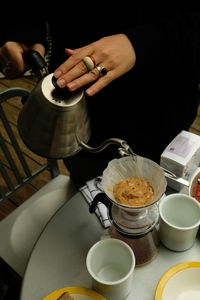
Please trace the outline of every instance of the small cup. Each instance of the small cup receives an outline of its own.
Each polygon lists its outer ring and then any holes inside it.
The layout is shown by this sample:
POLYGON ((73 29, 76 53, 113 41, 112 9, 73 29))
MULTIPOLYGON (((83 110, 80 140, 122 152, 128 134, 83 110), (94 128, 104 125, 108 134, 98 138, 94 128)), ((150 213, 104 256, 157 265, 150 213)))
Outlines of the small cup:
POLYGON ((195 241, 200 222, 200 205, 197 200, 190 196, 185 194, 177 193, 165 197, 161 202, 159 206, 160 217, 159 228, 159 234, 161 242, 165 245, 168 249, 176 251, 183 251, 188 249, 192 247, 195 241))
POLYGON ((93 245, 89 251, 87 255, 86 262, 87 269, 92 279, 92 284, 94 289, 101 294, 106 297, 107 300, 121 300, 125 298, 130 292, 132 287, 132 283, 133 275, 135 267, 135 257, 133 251, 128 244, 120 240, 112 238, 108 238, 100 241, 93 245))

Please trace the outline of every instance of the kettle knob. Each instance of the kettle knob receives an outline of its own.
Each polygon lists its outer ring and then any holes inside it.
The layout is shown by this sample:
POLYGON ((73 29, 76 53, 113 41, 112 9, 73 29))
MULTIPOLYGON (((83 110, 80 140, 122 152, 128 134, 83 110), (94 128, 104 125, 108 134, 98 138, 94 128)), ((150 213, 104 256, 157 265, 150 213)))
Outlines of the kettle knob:
POLYGON ((57 78, 54 76, 52 76, 52 84, 53 84, 55 88, 59 88, 57 84, 57 78))

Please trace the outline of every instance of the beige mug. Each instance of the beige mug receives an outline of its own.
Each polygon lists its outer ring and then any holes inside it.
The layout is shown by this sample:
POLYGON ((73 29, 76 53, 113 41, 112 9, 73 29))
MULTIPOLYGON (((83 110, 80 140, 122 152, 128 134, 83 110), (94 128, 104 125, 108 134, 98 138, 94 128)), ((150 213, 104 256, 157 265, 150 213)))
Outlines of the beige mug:
POLYGON ((93 245, 89 251, 87 255, 86 262, 87 269, 92 279, 92 285, 95 290, 104 296, 108 300, 121 300, 127 297, 131 290, 132 286, 133 275, 135 267, 135 257, 133 251, 128 244, 120 240, 112 238, 108 238, 100 241, 93 245))
POLYGON ((160 216, 159 227, 159 234, 161 242, 170 250, 179 251, 183 251, 188 249, 192 247, 194 243, 200 223, 200 205, 197 200, 192 197, 188 195, 179 193, 175 193, 167 196, 160 202, 159 207, 160 216))

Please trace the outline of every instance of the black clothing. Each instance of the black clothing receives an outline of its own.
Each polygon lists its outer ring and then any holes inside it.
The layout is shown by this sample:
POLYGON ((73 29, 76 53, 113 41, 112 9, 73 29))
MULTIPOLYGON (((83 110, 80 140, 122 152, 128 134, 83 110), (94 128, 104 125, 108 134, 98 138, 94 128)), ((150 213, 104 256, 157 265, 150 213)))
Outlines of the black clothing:
MULTIPOLYGON (((116 137, 126 140, 135 153, 159 162, 161 153, 173 138, 182 130, 188 130, 196 115, 199 95, 198 86, 200 79, 200 9, 191 2, 185 9, 183 3, 179 4, 177 0, 172 3, 140 0, 141 1, 133 1, 133 6, 122 4, 118 1, 114 7, 104 7, 102 1, 100 12, 96 12, 94 6, 78 3, 69 3, 67 9, 61 9, 54 7, 42 12, 37 11, 25 14, 23 9, 23 17, 17 12, 17 18, 11 18, 7 27, 1 28, 0 43, 10 40, 18 41, 31 44, 35 42, 40 42, 47 46, 45 38, 45 24, 47 19, 52 37, 52 57, 50 65, 50 73, 54 70, 67 59, 63 48, 78 48, 86 45, 102 37, 118 33, 125 33, 132 43, 136 53, 136 64, 132 70, 112 82, 96 95, 87 98, 91 120, 92 135, 88 145, 97 146, 109 137, 116 137)), ((80 185, 90 178, 101 174, 108 161, 118 156, 116 146, 111 146, 100 154, 93 154, 82 151, 73 157, 65 160, 73 178, 80 185), (94 167, 93 172, 89 172, 90 167, 94 167)))

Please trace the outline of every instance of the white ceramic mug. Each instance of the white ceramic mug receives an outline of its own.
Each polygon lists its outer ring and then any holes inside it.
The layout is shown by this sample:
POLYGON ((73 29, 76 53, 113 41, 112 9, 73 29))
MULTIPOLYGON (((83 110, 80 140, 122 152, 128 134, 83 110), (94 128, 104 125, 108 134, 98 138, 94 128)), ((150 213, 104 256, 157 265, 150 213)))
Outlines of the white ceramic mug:
POLYGON ((159 207, 160 216, 159 227, 159 231, 160 239, 162 242, 168 249, 176 251, 183 251, 191 248, 194 243, 200 223, 200 205, 197 200, 190 196, 185 194, 178 193, 167 196, 160 202, 159 207))
POLYGON ((108 238, 100 241, 93 245, 89 251, 87 255, 86 261, 86 265, 89 273, 92 279, 92 284, 94 289, 104 296, 105 296, 107 300, 121 300, 128 296, 131 290, 132 286, 133 275, 135 267, 135 257, 133 251, 128 244, 120 240, 112 238, 108 238))

